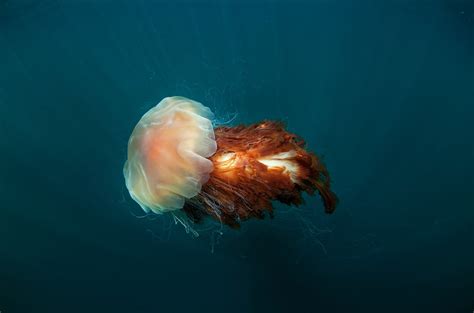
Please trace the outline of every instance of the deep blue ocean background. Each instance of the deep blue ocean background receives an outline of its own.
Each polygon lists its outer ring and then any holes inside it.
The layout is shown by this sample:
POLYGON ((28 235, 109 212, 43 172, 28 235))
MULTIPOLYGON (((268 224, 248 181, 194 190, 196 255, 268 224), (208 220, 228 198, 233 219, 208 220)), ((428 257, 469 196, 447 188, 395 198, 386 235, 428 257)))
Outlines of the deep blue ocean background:
POLYGON ((37 312, 473 312, 474 301, 474 1, 446 0, 368 0, 270 1, 256 0, 182 1, 0 0, 0 312, 37 312), (309 149, 322 156, 330 172, 341 203, 333 215, 325 215, 319 197, 307 198, 307 204, 298 208, 276 205, 276 218, 246 222, 240 231, 204 232, 195 239, 167 216, 146 219, 126 191, 122 171, 128 138, 139 117, 164 97, 172 95, 186 96, 208 105, 222 122, 234 118, 232 124, 257 122, 263 119, 283 120, 291 131, 305 137, 309 149))

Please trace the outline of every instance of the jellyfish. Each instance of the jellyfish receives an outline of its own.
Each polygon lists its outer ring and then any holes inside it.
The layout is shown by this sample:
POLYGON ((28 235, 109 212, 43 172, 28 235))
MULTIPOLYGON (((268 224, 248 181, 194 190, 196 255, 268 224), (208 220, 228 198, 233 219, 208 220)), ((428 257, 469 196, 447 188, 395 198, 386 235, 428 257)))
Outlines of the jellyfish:
POLYGON ((159 214, 170 213, 185 226, 200 223, 208 217, 232 228, 239 228, 242 222, 251 218, 263 219, 267 213, 272 218, 274 211, 273 202, 278 201, 288 205, 300 205, 305 202, 301 193, 305 192, 311 195, 317 192, 321 197, 326 213, 333 213, 339 200, 330 187, 330 176, 325 166, 317 155, 306 150, 304 139, 287 131, 284 124, 280 122, 267 120, 249 125, 230 126, 214 126, 212 121, 214 117, 210 109, 198 102, 187 98, 174 96, 165 98, 143 116, 135 127, 129 139, 127 159, 123 170, 126 186, 131 196, 145 212, 159 214))

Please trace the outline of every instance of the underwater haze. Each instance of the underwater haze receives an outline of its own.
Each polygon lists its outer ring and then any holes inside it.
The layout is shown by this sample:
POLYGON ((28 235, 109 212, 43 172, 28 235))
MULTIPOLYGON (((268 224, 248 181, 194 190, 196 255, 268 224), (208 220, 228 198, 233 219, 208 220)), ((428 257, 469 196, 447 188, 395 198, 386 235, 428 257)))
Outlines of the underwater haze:
POLYGON ((474 2, 470 0, 316 0, 312 1, 234 0, 209 1, 173 0, 100 1, 85 0, 0 0, 0 313, 33 312, 393 312, 474 312, 474 2), (219 123, 246 124, 268 119, 285 121, 288 129, 306 139, 308 149, 323 157, 340 202, 334 214, 325 214, 319 196, 305 197, 306 204, 294 208, 275 203, 275 218, 246 221, 240 230, 205 228, 196 239, 168 215, 146 217, 127 192, 122 172, 127 155, 127 140, 141 116, 164 97, 174 95, 192 98, 211 108, 219 123))

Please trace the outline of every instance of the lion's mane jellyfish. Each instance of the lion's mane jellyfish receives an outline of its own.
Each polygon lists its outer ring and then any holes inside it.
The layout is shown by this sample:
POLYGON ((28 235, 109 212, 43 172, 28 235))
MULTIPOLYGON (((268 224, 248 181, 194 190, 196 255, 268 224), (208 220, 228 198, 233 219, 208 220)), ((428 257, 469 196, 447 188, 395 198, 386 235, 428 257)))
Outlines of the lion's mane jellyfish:
POLYGON ((240 222, 253 217, 262 219, 267 211, 271 217, 273 212, 272 201, 276 200, 289 205, 300 205, 303 201, 302 192, 319 193, 327 213, 333 213, 337 203, 337 197, 330 189, 330 180, 328 172, 323 164, 316 155, 305 150, 305 143, 303 139, 286 131, 282 122, 266 121, 250 125, 233 127, 221 126, 213 128, 212 120, 213 115, 210 109, 195 101, 182 97, 167 97, 143 116, 134 129, 128 143, 128 158, 124 167, 125 182, 132 198, 147 212, 161 213, 170 212, 184 224, 183 216, 192 223, 198 223, 206 217, 211 217, 233 228, 239 228, 240 222))

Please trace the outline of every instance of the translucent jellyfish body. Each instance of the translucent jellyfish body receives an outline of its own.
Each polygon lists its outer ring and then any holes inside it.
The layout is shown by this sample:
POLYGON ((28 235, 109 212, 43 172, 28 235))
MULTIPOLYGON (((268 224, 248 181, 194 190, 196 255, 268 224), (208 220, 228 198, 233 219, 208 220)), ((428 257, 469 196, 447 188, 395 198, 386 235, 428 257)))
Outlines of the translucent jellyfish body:
POLYGON ((216 144, 212 122, 213 115, 210 109, 195 101, 182 97, 167 97, 146 113, 140 120, 134 129, 128 143, 128 158, 124 167, 125 182, 131 196, 140 206, 146 212, 162 213, 182 209, 187 199, 194 197, 200 192, 202 185, 208 181, 210 173, 213 169, 213 164, 208 158, 216 152, 216 144))

